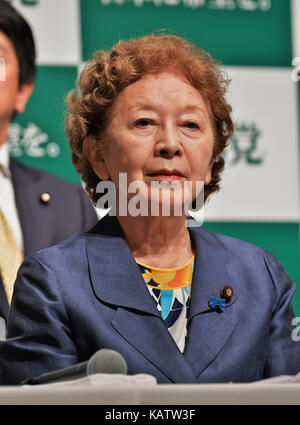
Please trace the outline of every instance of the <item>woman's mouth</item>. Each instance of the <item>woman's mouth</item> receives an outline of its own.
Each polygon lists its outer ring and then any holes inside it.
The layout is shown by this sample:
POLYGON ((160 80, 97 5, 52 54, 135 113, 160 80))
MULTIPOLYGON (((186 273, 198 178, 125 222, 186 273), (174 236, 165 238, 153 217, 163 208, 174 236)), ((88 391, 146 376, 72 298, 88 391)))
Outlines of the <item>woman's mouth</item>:
POLYGON ((164 180, 168 181, 173 180, 180 180, 185 177, 181 172, 175 169, 170 170, 166 169, 161 169, 159 170, 158 170, 148 174, 153 180, 164 180))

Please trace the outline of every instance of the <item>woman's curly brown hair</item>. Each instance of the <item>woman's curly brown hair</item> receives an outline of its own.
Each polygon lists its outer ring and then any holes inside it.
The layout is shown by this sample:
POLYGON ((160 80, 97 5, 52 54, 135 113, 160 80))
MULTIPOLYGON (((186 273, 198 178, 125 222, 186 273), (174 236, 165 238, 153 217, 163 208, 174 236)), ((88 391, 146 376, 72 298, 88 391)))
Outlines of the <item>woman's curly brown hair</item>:
POLYGON ((227 102, 225 98, 229 81, 226 75, 206 51, 197 47, 186 40, 173 35, 149 35, 140 38, 127 41, 120 41, 108 52, 100 50, 94 54, 94 58, 87 63, 81 73, 79 80, 78 89, 70 92, 67 97, 66 133, 72 152, 72 160, 75 167, 85 184, 90 197, 95 205, 101 194, 96 193, 96 187, 100 179, 93 171, 83 150, 83 141, 88 135, 93 135, 100 145, 104 139, 106 126, 110 117, 111 108, 120 92, 126 87, 140 79, 145 75, 169 71, 183 75, 190 84, 200 92, 208 106, 215 137, 213 155, 212 179, 210 183, 205 186, 204 199, 214 192, 219 189, 220 175, 224 167, 224 161, 222 153, 233 131, 233 124, 231 118, 231 107, 227 102))

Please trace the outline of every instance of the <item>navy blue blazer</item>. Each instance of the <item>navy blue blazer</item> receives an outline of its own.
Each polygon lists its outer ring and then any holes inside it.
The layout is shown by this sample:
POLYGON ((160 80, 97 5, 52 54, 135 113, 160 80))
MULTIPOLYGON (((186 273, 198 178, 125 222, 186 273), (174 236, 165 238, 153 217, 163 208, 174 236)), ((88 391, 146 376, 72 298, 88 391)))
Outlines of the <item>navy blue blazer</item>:
POLYGON ((292 340, 292 320, 294 316, 291 300, 295 287, 281 266, 272 254, 245 242, 228 237, 211 233, 200 227, 188 228, 196 249, 186 344, 183 355, 169 333, 146 286, 117 220, 111 217, 105 217, 88 233, 76 235, 56 246, 39 252, 27 259, 20 268, 15 287, 8 323, 8 339, 0 344, 0 383, 5 384, 16 384, 24 379, 88 360, 98 349, 107 348, 119 351, 127 361, 129 374, 146 373, 155 376, 159 383, 249 382, 281 374, 296 374, 300 369, 300 343, 292 340), (209 307, 208 302, 211 296, 219 297, 220 289, 225 285, 230 285, 234 290, 234 295, 221 313, 209 307))
MULTIPOLYGON (((58 243, 76 233, 88 230, 97 223, 97 217, 94 209, 86 194, 80 185, 76 185, 59 178, 44 171, 23 165, 12 158, 10 160, 10 168, 14 190, 16 204, 20 222, 24 243, 24 252, 25 256, 58 243), (51 196, 50 202, 46 203, 41 202, 41 193, 48 192, 51 196)), ((8 304, 0 276, 0 316, 6 318, 8 311, 8 304)))

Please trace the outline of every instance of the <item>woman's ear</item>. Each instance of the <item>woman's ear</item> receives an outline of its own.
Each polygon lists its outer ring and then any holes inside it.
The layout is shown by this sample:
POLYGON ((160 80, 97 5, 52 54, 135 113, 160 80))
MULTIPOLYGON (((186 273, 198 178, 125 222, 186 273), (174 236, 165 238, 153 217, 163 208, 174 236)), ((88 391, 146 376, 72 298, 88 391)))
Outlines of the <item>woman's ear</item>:
POLYGON ((104 158, 103 158, 99 144, 99 140, 98 142, 92 134, 84 138, 83 145, 83 151, 87 158, 93 170, 98 177, 103 180, 108 180, 110 176, 107 169, 104 158))
POLYGON ((34 88, 34 84, 32 83, 24 83, 19 89, 16 99, 15 104, 15 108, 14 108, 16 113, 22 113, 25 111, 26 105, 32 93, 34 88))
POLYGON ((211 181, 212 173, 212 168, 215 162, 215 160, 213 157, 209 165, 204 181, 204 185, 208 185, 211 181))

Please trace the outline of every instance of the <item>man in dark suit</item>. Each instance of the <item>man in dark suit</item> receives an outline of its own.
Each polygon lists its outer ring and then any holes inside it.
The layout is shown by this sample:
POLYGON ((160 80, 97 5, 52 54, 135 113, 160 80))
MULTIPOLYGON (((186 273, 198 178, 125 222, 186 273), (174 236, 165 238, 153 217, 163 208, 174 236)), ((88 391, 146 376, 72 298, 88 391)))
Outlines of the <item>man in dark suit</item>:
POLYGON ((6 0, 0 0, 0 48, 1 66, 5 68, 1 75, 5 76, 0 83, 0 237, 1 241, 0 248, 0 339, 3 338, 3 327, 7 317, 14 280, 12 270, 17 271, 20 261, 29 254, 58 243, 75 233, 87 230, 95 224, 97 220, 96 214, 87 196, 81 187, 70 183, 43 171, 26 166, 10 158, 7 140, 9 126, 14 115, 23 112, 34 88, 35 68, 35 48, 31 29, 23 18, 6 0), (10 276, 6 276, 6 270, 10 276))

